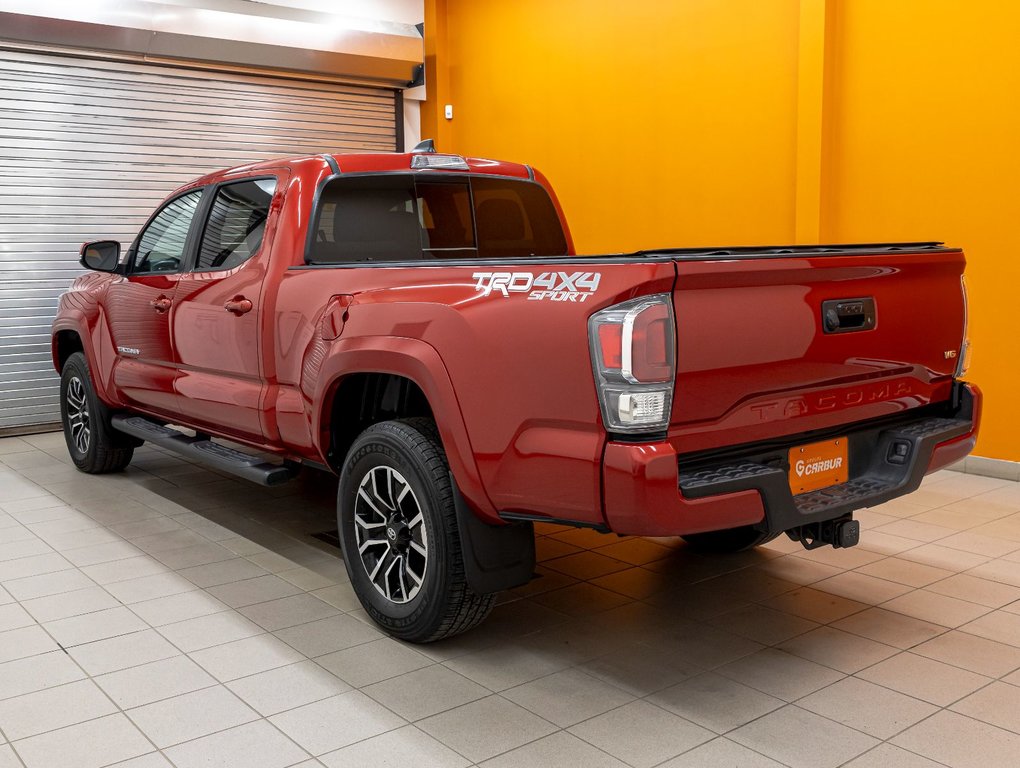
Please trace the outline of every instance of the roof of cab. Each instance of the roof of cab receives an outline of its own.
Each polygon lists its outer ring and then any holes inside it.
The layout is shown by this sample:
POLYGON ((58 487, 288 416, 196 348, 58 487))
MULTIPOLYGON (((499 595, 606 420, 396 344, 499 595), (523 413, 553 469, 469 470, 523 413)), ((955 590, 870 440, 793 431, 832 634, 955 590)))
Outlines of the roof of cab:
MULTIPOLYGON (((342 173, 388 173, 404 171, 411 172, 411 162, 416 153, 365 153, 333 154, 325 153, 318 155, 309 155, 279 158, 225 169, 212 172, 190 182, 180 189, 214 183, 241 174, 309 162, 328 163, 330 158, 336 163, 342 173)), ((526 178, 535 178, 529 165, 479 158, 468 157, 464 159, 469 167, 468 173, 490 174, 526 178)), ((415 169, 414 173, 434 174, 451 173, 466 173, 462 170, 454 171, 439 169, 415 169)))

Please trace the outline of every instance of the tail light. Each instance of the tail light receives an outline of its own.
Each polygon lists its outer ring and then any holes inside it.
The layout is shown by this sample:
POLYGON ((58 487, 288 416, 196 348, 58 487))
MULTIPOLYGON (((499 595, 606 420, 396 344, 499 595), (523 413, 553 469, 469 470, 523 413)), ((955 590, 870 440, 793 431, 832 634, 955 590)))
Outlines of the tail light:
POLYGON ((969 319, 968 296, 965 277, 961 275, 961 287, 963 298, 964 319, 963 334, 963 340, 958 358, 957 366, 955 374, 956 378, 962 378, 968 371, 971 363, 972 347, 968 332, 969 319))
POLYGON ((675 373, 675 356, 674 319, 670 294, 656 294, 618 304, 596 313, 589 320, 589 335, 594 372, 604 423, 608 431, 622 433, 660 432, 668 426, 675 373))

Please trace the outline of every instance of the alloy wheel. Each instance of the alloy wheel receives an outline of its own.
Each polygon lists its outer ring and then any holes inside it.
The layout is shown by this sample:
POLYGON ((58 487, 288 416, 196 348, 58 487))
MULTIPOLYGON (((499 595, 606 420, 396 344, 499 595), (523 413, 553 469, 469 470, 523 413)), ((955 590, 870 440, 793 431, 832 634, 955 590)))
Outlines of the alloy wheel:
POLYGON ((91 425, 85 386, 76 375, 69 380, 65 395, 68 427, 75 446, 81 454, 87 454, 91 437, 91 425))
POLYGON ((418 594, 424 582, 429 560, 429 547, 424 515, 418 500, 407 480, 392 467, 381 465, 368 470, 359 485, 355 501, 354 518, 357 550, 369 579, 377 591, 390 602, 401 604, 409 602, 418 594))

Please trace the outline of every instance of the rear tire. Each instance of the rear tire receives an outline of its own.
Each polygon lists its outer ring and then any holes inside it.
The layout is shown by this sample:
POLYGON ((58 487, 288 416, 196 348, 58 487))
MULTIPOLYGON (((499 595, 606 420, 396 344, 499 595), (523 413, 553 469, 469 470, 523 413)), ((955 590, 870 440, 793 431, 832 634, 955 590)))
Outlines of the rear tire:
POLYGON ((779 533, 764 533, 752 526, 735 528, 687 535, 682 537, 691 547, 697 551, 712 554, 721 554, 734 553, 748 550, 766 543, 776 538, 779 533))
POLYGON ((79 470, 91 474, 101 474, 119 471, 129 464, 133 456, 134 444, 130 438, 115 431, 111 424, 109 409, 98 397, 93 386, 87 362, 83 353, 77 352, 68 357, 61 372, 60 399, 63 430, 71 460, 79 470))
POLYGON ((345 566, 357 596, 371 618, 394 637, 416 643, 432 642, 469 630, 486 618, 494 605, 496 594, 477 594, 467 585, 450 471, 434 422, 423 417, 382 422, 369 427, 356 439, 345 460, 339 484, 337 517, 345 566))

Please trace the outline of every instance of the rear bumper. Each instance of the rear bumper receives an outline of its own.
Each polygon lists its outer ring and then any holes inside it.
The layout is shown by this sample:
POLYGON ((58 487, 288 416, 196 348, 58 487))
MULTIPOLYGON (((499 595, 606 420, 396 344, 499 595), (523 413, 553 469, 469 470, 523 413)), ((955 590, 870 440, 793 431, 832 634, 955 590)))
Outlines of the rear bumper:
POLYGON ((642 444, 608 443, 603 461, 604 515, 611 530, 621 534, 653 536, 681 535, 751 525, 759 526, 763 531, 778 532, 832 519, 861 508, 874 506, 916 490, 925 475, 965 457, 973 449, 980 421, 981 392, 975 385, 960 383, 953 387, 953 400, 937 414, 932 412, 876 426, 848 429, 850 478, 842 485, 793 497, 787 479, 787 449, 807 441, 801 439, 746 452, 716 462, 687 456, 678 467, 678 456, 669 441, 642 444), (908 445, 907 457, 900 464, 890 459, 893 444, 908 445))

